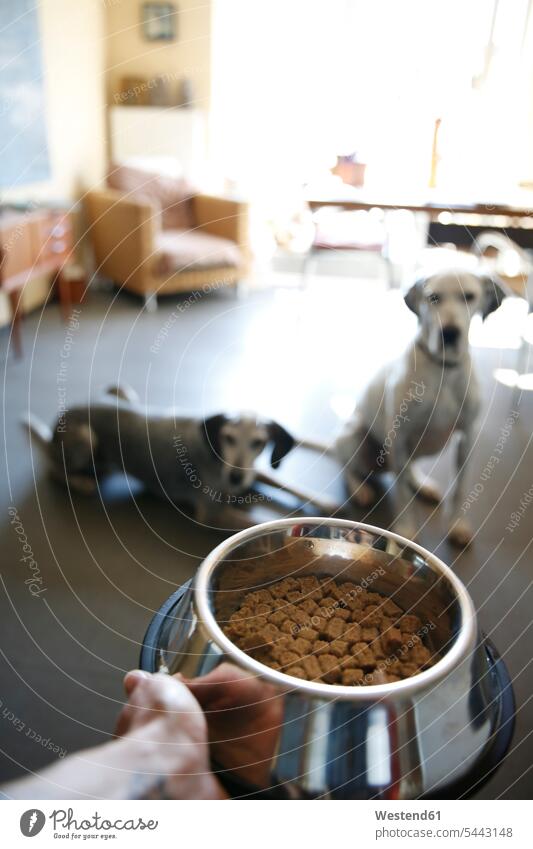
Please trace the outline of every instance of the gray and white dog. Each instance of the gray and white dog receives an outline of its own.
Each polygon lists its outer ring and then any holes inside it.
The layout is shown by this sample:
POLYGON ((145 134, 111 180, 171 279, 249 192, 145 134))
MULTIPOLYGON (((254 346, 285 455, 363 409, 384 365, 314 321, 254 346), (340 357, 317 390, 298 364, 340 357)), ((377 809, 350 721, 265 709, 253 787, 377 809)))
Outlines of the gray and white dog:
POLYGON ((270 464, 275 470, 296 443, 287 430, 275 421, 260 419, 252 414, 231 416, 218 414, 203 418, 184 415, 178 411, 147 408, 141 404, 135 392, 128 387, 111 387, 98 402, 72 408, 60 415, 52 429, 31 414, 28 422, 30 431, 45 451, 52 475, 74 491, 89 494, 97 492, 99 480, 116 471, 124 472, 144 484, 149 491, 173 503, 191 507, 197 521, 205 523, 225 523, 234 529, 251 525, 250 515, 242 507, 254 502, 245 496, 256 482, 262 482, 326 509, 332 507, 313 495, 287 485, 255 467, 255 461, 267 446, 271 448, 270 464))
POLYGON ((373 503, 376 495, 372 475, 390 470, 396 477, 396 521, 394 529, 404 537, 413 538, 416 534, 412 497, 414 492, 434 503, 441 501, 441 494, 433 481, 421 479, 413 465, 418 458, 434 455, 442 450, 454 432, 458 433, 455 482, 448 528, 449 541, 461 546, 467 545, 473 537, 472 529, 459 510, 465 495, 465 476, 468 459, 473 449, 475 432, 474 425, 480 406, 479 389, 470 356, 468 338, 471 319, 476 312, 484 318, 498 307, 506 293, 500 281, 479 273, 454 269, 444 270, 418 279, 405 295, 405 303, 417 315, 419 323, 416 337, 400 358, 380 371, 368 386, 354 414, 337 440, 333 452, 342 464, 350 499, 364 508, 373 503))

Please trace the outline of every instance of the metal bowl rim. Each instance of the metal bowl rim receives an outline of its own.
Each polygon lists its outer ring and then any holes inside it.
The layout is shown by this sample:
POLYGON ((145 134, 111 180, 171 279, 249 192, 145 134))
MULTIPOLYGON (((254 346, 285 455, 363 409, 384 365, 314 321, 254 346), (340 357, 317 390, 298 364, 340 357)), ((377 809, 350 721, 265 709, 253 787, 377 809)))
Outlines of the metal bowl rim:
POLYGON ((198 615, 213 642, 242 666, 279 687, 302 691, 314 697, 365 702, 386 696, 409 696, 435 685, 451 673, 475 646, 477 631, 476 613, 470 596, 463 583, 444 562, 418 544, 390 531, 374 526, 349 520, 330 518, 308 517, 297 520, 290 518, 275 520, 259 524, 234 534, 210 552, 200 566, 193 582, 193 596, 198 615), (390 684, 371 685, 360 687, 324 684, 301 680, 272 669, 254 659, 241 650, 224 634, 209 607, 208 594, 211 575, 221 560, 242 543, 263 535, 302 525, 326 526, 359 530, 386 537, 416 552, 446 577, 454 591, 461 610, 462 626, 453 645, 434 666, 412 677, 390 684))

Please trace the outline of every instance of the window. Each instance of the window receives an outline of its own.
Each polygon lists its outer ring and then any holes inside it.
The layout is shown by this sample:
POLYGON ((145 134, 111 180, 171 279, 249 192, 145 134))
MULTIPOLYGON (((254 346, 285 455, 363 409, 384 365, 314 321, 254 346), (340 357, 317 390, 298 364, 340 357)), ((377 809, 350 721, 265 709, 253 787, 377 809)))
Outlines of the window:
POLYGON ((219 0, 214 0, 213 36, 212 151, 219 170, 249 190, 274 195, 328 172, 337 154, 357 149, 368 163, 367 183, 391 190, 395 188, 424 189, 428 184, 435 121, 440 117, 438 187, 475 193, 515 185, 527 169, 529 116, 528 109, 532 68, 526 63, 524 46, 529 0, 380 0, 219 0))

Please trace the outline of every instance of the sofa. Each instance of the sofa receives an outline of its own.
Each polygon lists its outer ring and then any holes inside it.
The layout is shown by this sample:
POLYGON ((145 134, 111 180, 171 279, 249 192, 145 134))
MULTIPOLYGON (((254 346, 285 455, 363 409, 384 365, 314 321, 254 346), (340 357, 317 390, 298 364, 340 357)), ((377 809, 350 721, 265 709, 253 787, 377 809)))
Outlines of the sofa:
POLYGON ((194 192, 185 180, 151 173, 124 165, 110 168, 105 189, 89 191, 85 197, 89 232, 96 265, 95 272, 142 296, 147 304, 154 308, 158 295, 199 290, 207 291, 223 286, 235 285, 247 275, 249 266, 248 233, 248 209, 246 204, 237 200, 194 192))

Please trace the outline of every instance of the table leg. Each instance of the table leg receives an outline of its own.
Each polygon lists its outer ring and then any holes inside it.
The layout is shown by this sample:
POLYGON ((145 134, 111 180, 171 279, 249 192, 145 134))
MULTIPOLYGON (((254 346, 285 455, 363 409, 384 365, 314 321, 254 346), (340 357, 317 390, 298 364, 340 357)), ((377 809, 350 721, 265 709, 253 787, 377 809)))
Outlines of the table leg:
POLYGON ((9 293, 12 314, 11 317, 11 338, 14 352, 17 359, 22 358, 22 345, 21 322, 22 316, 20 306, 20 302, 22 290, 20 289, 12 289, 9 293))
POLYGON ((55 284, 56 284, 59 297, 60 307, 63 321, 67 321, 70 317, 72 305, 70 294, 70 285, 61 269, 56 276, 55 284))

